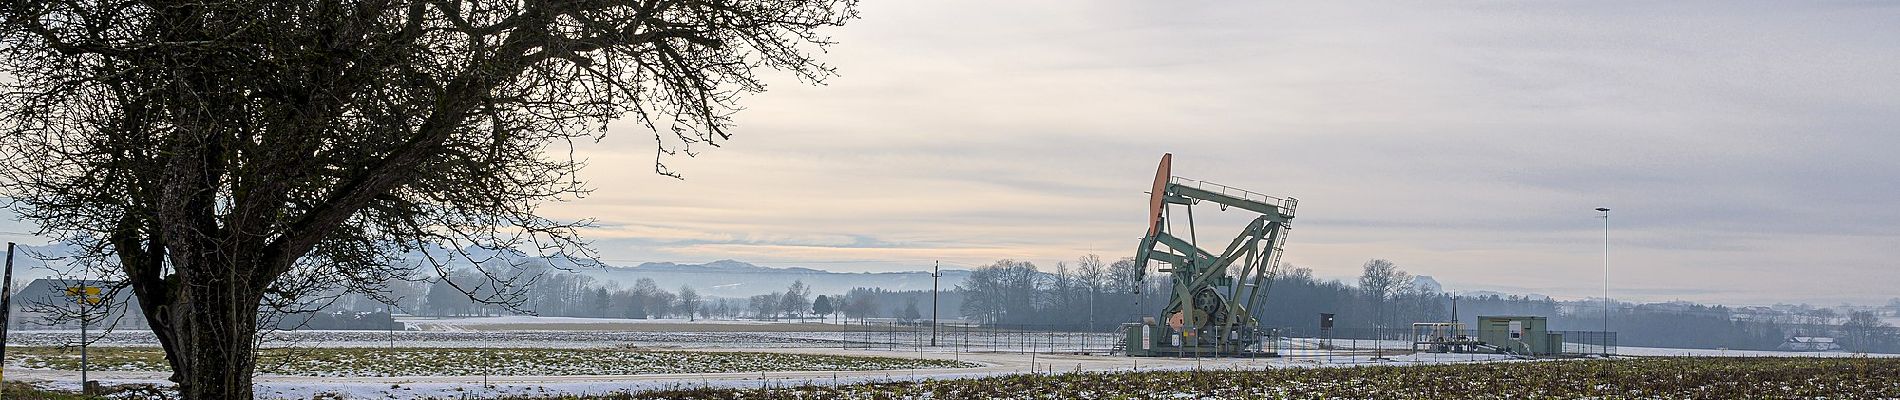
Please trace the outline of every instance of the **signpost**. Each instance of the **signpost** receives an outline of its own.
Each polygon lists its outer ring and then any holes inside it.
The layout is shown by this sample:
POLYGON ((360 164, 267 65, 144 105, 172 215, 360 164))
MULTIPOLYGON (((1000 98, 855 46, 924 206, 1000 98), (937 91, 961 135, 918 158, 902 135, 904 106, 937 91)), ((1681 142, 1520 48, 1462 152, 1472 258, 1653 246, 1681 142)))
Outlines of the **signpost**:
POLYGON ((89 337, 88 328, 90 316, 88 310, 102 302, 101 287, 85 285, 82 280, 80 285, 66 288, 66 295, 74 299, 79 306, 81 334, 80 338, 81 356, 81 395, 90 395, 90 390, 88 374, 89 368, 88 345, 89 337))

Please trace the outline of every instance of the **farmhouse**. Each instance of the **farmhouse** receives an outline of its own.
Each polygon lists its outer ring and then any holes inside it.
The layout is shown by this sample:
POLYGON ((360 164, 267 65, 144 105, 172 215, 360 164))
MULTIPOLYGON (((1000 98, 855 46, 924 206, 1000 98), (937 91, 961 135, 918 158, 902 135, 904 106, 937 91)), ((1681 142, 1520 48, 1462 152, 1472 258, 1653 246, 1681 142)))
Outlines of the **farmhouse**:
POLYGON ((1830 337, 1795 336, 1790 338, 1785 342, 1779 346, 1779 349, 1793 351, 1828 351, 1839 350, 1841 347, 1835 343, 1835 339, 1830 337))
POLYGON ((129 288, 113 289, 120 284, 114 281, 48 278, 34 280, 12 294, 9 307, 12 314, 7 323, 10 328, 29 329, 78 329, 80 316, 84 312, 93 327, 98 328, 116 325, 120 327, 142 328, 146 326, 134 295, 129 288), (80 300, 83 296, 97 299, 90 304, 82 305, 80 300))

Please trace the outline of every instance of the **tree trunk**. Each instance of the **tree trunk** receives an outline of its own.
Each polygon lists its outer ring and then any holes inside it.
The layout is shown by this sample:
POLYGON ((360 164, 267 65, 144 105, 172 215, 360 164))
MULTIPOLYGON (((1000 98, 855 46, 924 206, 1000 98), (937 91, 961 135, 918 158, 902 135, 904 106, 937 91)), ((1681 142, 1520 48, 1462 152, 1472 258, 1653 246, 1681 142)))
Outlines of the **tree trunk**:
POLYGON ((170 302, 159 307, 159 314, 147 319, 155 332, 166 332, 157 336, 165 347, 176 351, 180 356, 169 360, 174 373, 172 377, 184 399, 250 399, 253 395, 252 379, 254 372, 258 308, 261 292, 247 284, 231 282, 230 276, 215 276, 216 271, 187 278, 185 284, 172 286, 170 302))

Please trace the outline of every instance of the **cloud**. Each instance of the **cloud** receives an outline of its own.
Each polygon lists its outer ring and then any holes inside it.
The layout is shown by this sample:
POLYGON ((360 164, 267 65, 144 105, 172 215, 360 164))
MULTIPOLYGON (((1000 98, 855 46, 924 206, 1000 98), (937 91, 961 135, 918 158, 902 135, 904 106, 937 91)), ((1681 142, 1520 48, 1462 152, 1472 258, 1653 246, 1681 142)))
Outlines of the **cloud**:
MULTIPOLYGON (((972 265, 1006 257, 1053 263, 1087 253, 1129 255, 1141 228, 1144 187, 1161 152, 1177 153, 1176 174, 1303 200, 1287 259, 1325 274, 1350 275, 1364 258, 1387 258, 1451 284, 1533 288, 1563 298, 1600 292, 1602 228, 1591 207, 1612 206, 1612 273, 1633 297, 1735 302, 1817 299, 1879 300, 1900 277, 1890 265, 1900 254, 1883 244, 1900 235, 1900 215, 1887 204, 1900 196, 1900 141, 1888 133, 1900 115, 1900 62, 1893 7, 1859 4, 1747 3, 1651 5, 1636 12, 1622 5, 1523 3, 1462 8, 1360 7, 1336 4, 921 1, 866 5, 865 19, 840 31, 828 59, 845 73, 824 87, 786 83, 748 100, 734 141, 699 158, 672 160, 689 178, 679 181, 651 176, 645 133, 623 126, 604 144, 583 149, 594 162, 596 197, 557 206, 564 215, 596 217, 631 228, 602 230, 603 251, 625 258, 750 259, 851 270, 913 269, 922 261, 945 258, 972 265)), ((1201 235, 1225 240, 1245 216, 1202 214, 1201 235)))
MULTIPOLYGON (((544 207, 555 218, 598 218, 604 226, 588 233, 610 260, 701 261, 727 258, 849 271, 914 270, 934 259, 975 266, 1010 257, 1051 264, 1091 252, 1114 258, 1131 255, 1142 228, 1146 186, 1161 152, 1176 153, 1175 174, 1302 200, 1286 257, 1325 276, 1352 276, 1366 258, 1386 258, 1454 287, 1526 287, 1559 298, 1600 294, 1603 231, 1592 207, 1613 207, 1611 281, 1633 299, 1717 301, 1735 303, 1882 301, 1900 281, 1900 212, 1891 205, 1900 195, 1899 125, 1900 9, 1884 3, 1743 2, 1619 3, 1497 3, 1451 8, 1425 5, 1245 2, 924 0, 866 3, 862 19, 834 33, 839 44, 823 56, 844 74, 817 88, 784 79, 745 101, 734 139, 695 158, 668 159, 685 181, 653 175, 652 137, 632 124, 616 124, 605 141, 577 149, 591 164, 583 174, 596 190, 587 198, 544 207)), ((1239 213, 1205 212, 1200 234, 1221 242, 1241 227, 1239 213)))

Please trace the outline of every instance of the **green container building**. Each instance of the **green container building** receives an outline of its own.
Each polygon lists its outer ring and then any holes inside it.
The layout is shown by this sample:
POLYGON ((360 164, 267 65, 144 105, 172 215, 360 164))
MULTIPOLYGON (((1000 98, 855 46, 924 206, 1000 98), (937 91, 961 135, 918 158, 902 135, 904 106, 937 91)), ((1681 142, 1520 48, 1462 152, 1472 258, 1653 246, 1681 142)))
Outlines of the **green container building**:
POLYGON ((1508 353, 1537 356, 1563 354, 1563 335, 1549 333, 1547 318, 1540 316, 1479 316, 1478 321, 1478 339, 1487 345, 1508 353))

